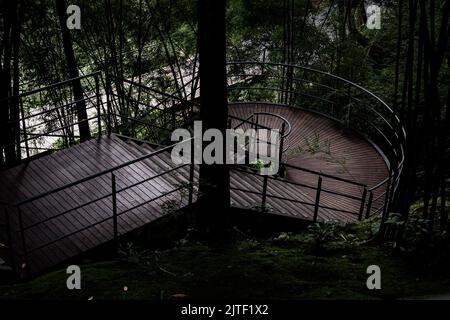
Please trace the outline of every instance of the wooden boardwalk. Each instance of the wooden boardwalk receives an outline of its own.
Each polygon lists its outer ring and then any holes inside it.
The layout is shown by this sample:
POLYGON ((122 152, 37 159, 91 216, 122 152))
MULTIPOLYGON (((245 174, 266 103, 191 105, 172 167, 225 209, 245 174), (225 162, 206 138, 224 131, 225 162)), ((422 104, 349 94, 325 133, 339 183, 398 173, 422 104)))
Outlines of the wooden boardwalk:
MULTIPOLYGON (((263 103, 257 104, 242 103, 230 105, 229 113, 241 119, 248 119, 252 114, 260 112, 277 114, 289 121, 292 127, 292 131, 285 142, 289 147, 284 159, 289 164, 318 172, 353 181, 372 187, 383 181, 389 174, 387 166, 382 155, 366 140, 354 132, 344 129, 338 122, 318 114, 289 107, 263 103)), ((287 168, 286 181, 269 181, 268 188, 270 194, 276 197, 267 197, 268 205, 276 212, 308 219, 312 218, 318 175, 292 168, 287 168), (290 197, 295 200, 309 203, 310 205, 285 201, 275 198, 280 195, 290 197), (314 188, 303 187, 287 183, 289 181, 304 184, 314 188)), ((332 192, 345 194, 341 196, 327 192, 321 192, 320 203, 329 208, 319 208, 318 221, 328 221, 333 220, 349 222, 357 221, 361 201, 349 197, 361 198, 363 193, 363 187, 329 178, 323 176, 322 188, 332 192), (349 212, 337 211, 344 210, 349 212)), ((232 193, 240 196, 233 197, 239 207, 252 207, 250 202, 260 198, 247 192, 236 191, 232 193)), ((382 185, 374 191, 374 202, 371 208, 373 214, 382 208, 386 186, 382 185)), ((266 116, 260 116, 257 123, 270 128, 281 128, 282 121, 276 117, 266 116)), ((238 180, 248 179, 245 174, 240 176, 238 180)), ((233 120, 232 126, 239 124, 239 120, 233 120)), ((261 186, 263 182, 259 181, 256 185, 261 186)), ((250 123, 242 127, 248 129, 250 123)), ((257 181, 257 176, 250 178, 257 181)))
MULTIPOLYGON (((20 211, 12 206, 8 208, 11 228, 14 266, 35 274, 106 242, 111 241, 114 237, 112 182, 112 174, 108 173, 40 198, 20 206, 20 211), (25 233, 20 233, 20 216, 25 233)), ((333 121, 317 114, 281 106, 261 104, 238 104, 230 106, 230 114, 242 118, 248 118, 253 112, 271 112, 285 117, 291 124, 293 129, 286 142, 290 147, 285 156, 289 164, 356 181, 369 187, 375 185, 387 177, 388 172, 382 156, 367 141, 355 134, 346 131, 333 121)), ((11 204, 19 202, 69 184, 80 179, 111 169, 155 151, 150 145, 120 138, 114 135, 92 140, 4 171, 0 173, 0 200, 11 204)), ((189 182, 190 164, 176 169, 167 152, 113 171, 116 179, 117 229, 119 236, 162 217, 168 204, 177 204, 183 208, 188 202, 184 185, 189 182)), ((316 196, 317 174, 288 167, 285 179, 272 177, 268 180, 266 206, 269 212, 312 221, 316 196)), ((362 187, 323 176, 318 221, 336 220, 348 222, 357 220, 361 205, 362 187)), ((251 208, 260 206, 263 183, 263 176, 231 169, 231 204, 236 207, 251 208)), ((278 125, 274 117, 259 118, 259 123, 274 128, 278 125)), ((1 230, 0 243, 7 243, 7 233, 1 230)), ((0 212, 0 225, 5 223, 6 216, 0 212)), ((373 206, 374 211, 382 204, 378 199, 373 206)), ((384 193, 384 188, 378 188, 374 196, 384 193)), ((194 181, 198 180, 198 171, 195 166, 194 181)))
MULTIPOLYGON (((27 260, 32 273, 42 270, 113 239, 114 234, 113 221, 112 180, 110 173, 73 186, 20 206, 25 232, 26 260, 21 236, 17 209, 10 209, 13 234, 13 247, 18 254, 14 261, 20 265, 27 260)), ((0 192, 2 200, 12 204, 71 183, 99 172, 110 169, 141 156, 156 151, 148 145, 142 147, 130 142, 126 142, 113 135, 99 140, 94 139, 76 146, 0 173, 1 179, 0 192)), ((186 205, 187 200, 182 190, 171 192, 179 187, 181 183, 189 181, 189 167, 184 167, 145 182, 139 183, 171 168, 170 154, 163 153, 158 157, 139 162, 114 171, 116 177, 118 230, 119 236, 149 223, 164 215, 164 208, 170 201, 174 201, 182 207, 186 205)))

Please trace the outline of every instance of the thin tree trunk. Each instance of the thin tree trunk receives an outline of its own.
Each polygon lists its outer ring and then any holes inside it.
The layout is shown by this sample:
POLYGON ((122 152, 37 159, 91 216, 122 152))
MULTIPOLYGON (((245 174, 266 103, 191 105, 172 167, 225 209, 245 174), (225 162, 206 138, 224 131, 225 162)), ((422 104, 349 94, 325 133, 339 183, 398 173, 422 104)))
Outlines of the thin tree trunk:
MULTIPOLYGON (((20 84, 19 77, 19 55, 20 41, 21 19, 21 13, 22 7, 18 2, 16 10, 17 13, 14 16, 12 32, 12 41, 13 49, 12 47, 13 57, 13 80, 12 95, 16 97, 18 96, 20 92, 19 88, 20 84)), ((10 118, 13 122, 12 127, 13 134, 16 145, 16 154, 15 158, 16 162, 19 162, 21 158, 21 149, 20 120, 20 102, 19 98, 12 100, 10 106, 10 118)))
POLYGON ((13 95, 12 76, 12 71, 14 71, 14 66, 12 66, 13 56, 18 47, 16 47, 18 34, 17 31, 17 16, 18 2, 8 2, 4 8, 5 12, 3 19, 4 30, 3 31, 4 37, 0 54, 0 118, 2 125, 0 128, 0 143, 2 155, 0 159, 2 164, 9 166, 13 165, 17 163, 17 156, 15 142, 15 134, 14 132, 17 128, 14 123, 7 123, 15 118, 16 113, 14 107, 18 105, 8 98, 13 95))
MULTIPOLYGON (((210 128, 215 128, 221 131, 224 137, 227 126, 228 107, 227 98, 225 21, 226 0, 198 0, 198 21, 199 53, 200 93, 201 117, 204 131, 210 128)), ((229 224, 228 214, 230 205, 229 176, 229 170, 227 165, 223 164, 204 165, 203 163, 200 167, 200 194, 204 195, 200 202, 200 207, 198 219, 198 227, 202 235, 210 239, 222 240, 226 237, 229 224)))
POLYGON ((75 56, 72 44, 72 40, 70 32, 66 25, 66 5, 64 0, 55 0, 56 9, 60 24, 63 46, 70 78, 75 79, 71 83, 74 95, 74 99, 76 100, 76 110, 81 142, 91 139, 91 137, 87 115, 82 86, 80 80, 75 78, 79 77, 78 67, 75 56))

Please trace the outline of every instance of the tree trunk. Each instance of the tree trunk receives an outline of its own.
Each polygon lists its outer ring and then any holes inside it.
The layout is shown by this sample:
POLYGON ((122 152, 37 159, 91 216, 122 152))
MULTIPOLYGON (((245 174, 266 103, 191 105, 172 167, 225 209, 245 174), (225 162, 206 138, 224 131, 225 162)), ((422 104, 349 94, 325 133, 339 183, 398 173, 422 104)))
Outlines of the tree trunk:
MULTIPOLYGON (((215 128, 221 131, 224 138, 227 125, 228 108, 227 95, 225 23, 226 0, 198 0, 198 30, 200 89, 201 118, 203 127, 203 132, 210 128, 215 128)), ((202 197, 199 203, 200 208, 197 227, 204 238, 221 242, 226 239, 229 228, 229 221, 228 217, 230 204, 229 179, 229 170, 226 164, 214 164, 210 165, 202 164, 200 168, 200 184, 199 191, 202 197)))
MULTIPOLYGON (((67 17, 66 12, 66 5, 64 0, 55 0, 56 11, 59 19, 62 37, 64 51, 68 70, 70 78, 74 79, 79 77, 78 67, 75 56, 72 44, 72 40, 70 32, 66 25, 66 21, 67 17)), ((88 121, 82 121, 87 119, 86 105, 85 104, 83 91, 80 79, 76 79, 71 82, 75 100, 76 101, 76 110, 81 142, 88 140, 91 138, 88 121)))
POLYGON ((16 164, 19 160, 18 154, 20 154, 20 150, 16 150, 17 134, 19 134, 19 130, 17 123, 13 123, 13 120, 18 120, 18 103, 13 99, 6 99, 18 93, 18 64, 17 66, 19 40, 18 13, 18 2, 8 2, 3 9, 4 10, 3 23, 3 39, 1 47, 0 58, 0 126, 0 163, 9 166, 16 164), (14 77, 14 88, 12 83, 14 77))

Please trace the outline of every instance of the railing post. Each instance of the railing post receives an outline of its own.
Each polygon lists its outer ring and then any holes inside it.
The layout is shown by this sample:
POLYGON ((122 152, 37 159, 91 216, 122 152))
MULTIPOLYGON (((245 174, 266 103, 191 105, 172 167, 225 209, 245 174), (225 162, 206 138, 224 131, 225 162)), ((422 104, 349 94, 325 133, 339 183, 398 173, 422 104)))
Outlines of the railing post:
POLYGON ((365 209, 365 203, 367 195, 367 189, 368 188, 364 187, 363 194, 361 201, 359 213, 358 218, 359 221, 361 221, 363 217, 364 207, 365 209))
POLYGON ((189 205, 192 204, 193 200, 193 196, 194 186, 193 187, 194 179, 195 168, 194 157, 194 147, 195 149, 194 139, 192 139, 191 146, 191 161, 190 165, 189 182, 189 197, 188 202, 189 200, 189 205))
POLYGON ((22 212, 19 206, 18 210, 19 228, 23 250, 24 264, 25 265, 21 264, 21 269, 26 268, 26 272, 27 276, 29 276, 30 270, 29 262, 28 253, 26 242, 25 232, 23 222, 22 212))
POLYGON ((352 103, 351 100, 351 87, 352 86, 348 85, 347 92, 347 104, 348 108, 347 117, 347 126, 349 126, 350 128, 351 116, 352 103))
POLYGON ((392 180, 392 171, 390 171, 386 189, 384 205, 383 209, 382 222, 384 222, 387 220, 389 203, 389 197, 391 188, 392 180))
POLYGON ((13 270, 14 271, 16 270, 16 266, 15 262, 14 253, 12 234, 12 230, 11 225, 9 213, 8 209, 5 207, 4 211, 5 215, 5 222, 7 234, 8 243, 10 259, 10 263, 13 270))
POLYGON ((388 209, 391 203, 392 203, 395 192, 395 188, 398 186, 396 185, 398 181, 397 179, 398 177, 398 172, 396 175, 395 170, 392 170, 391 177, 391 181, 392 181, 390 189, 390 194, 388 198, 387 203, 388 209))
POLYGON ((370 217, 370 213, 373 200, 373 196, 374 196, 372 191, 370 191, 369 194, 369 198, 367 206, 367 209, 365 217, 366 219, 370 217))
POLYGON ((259 136, 258 127, 259 115, 256 115, 255 117, 256 119, 254 123, 255 135, 255 142, 254 140, 255 146, 256 158, 259 159, 259 152, 260 146, 259 142, 260 140, 259 136))
POLYGON ((26 125, 25 118, 25 114, 23 106, 23 101, 21 97, 19 97, 19 103, 21 116, 22 120, 23 132, 25 145, 27 158, 31 157, 30 156, 28 141, 26 125))
POLYGON ((268 179, 268 175, 264 175, 263 182, 262 198, 262 202, 261 207, 264 213, 267 210, 265 209, 266 203, 267 193, 268 179))
POLYGON ((112 90, 111 85, 111 81, 110 77, 108 73, 106 73, 106 86, 107 106, 107 132, 108 136, 110 136, 112 131, 111 124, 111 105, 110 90, 112 90))
POLYGON ((319 176, 318 180, 316 196, 314 211, 313 221, 316 222, 317 222, 318 214, 320 199, 322 184, 322 178, 323 177, 319 176))
POLYGON ((102 133, 101 116, 101 112, 100 93, 99 82, 98 73, 94 75, 96 90, 96 95, 97 113, 97 119, 98 133, 98 137, 100 140, 102 133))
POLYGON ((113 172, 111 177, 112 179, 112 198, 113 218, 113 232, 114 240, 117 240, 118 234, 117 212, 117 203, 116 184, 116 177, 114 173, 113 172))
POLYGON ((389 174, 389 178, 387 182, 384 204, 383 209, 382 218, 380 224, 379 233, 382 237, 384 236, 385 228, 385 222, 387 221, 388 217, 388 203, 391 185, 392 175, 392 171, 390 171, 389 174))
POLYGON ((284 145, 284 140, 285 128, 285 124, 283 121, 281 132, 280 138, 279 153, 279 163, 283 162, 282 161, 282 157, 284 145))
POLYGON ((172 130, 175 130, 176 128, 176 117, 174 107, 174 103, 172 104, 171 113, 171 122, 172 130))

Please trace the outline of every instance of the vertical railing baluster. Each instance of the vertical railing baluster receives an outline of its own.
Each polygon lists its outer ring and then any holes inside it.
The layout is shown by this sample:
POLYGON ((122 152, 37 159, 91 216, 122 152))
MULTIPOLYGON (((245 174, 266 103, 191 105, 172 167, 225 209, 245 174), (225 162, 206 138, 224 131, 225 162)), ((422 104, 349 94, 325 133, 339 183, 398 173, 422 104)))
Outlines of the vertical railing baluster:
POLYGON ((171 114, 171 122, 172 130, 175 130, 176 128, 176 118, 174 106, 174 102, 172 103, 171 114))
POLYGON ((111 177, 112 179, 112 199, 113 219, 113 232, 114 240, 117 240, 118 235, 118 231, 117 212, 117 203, 116 184, 116 177, 114 173, 113 172, 111 177))
POLYGON ((320 199, 322 184, 322 178, 323 177, 319 176, 317 186, 316 197, 315 201, 314 212, 313 221, 316 222, 317 222, 318 214, 320 199))
POLYGON ((282 161, 282 157, 284 145, 284 140, 285 128, 285 124, 283 121, 281 132, 279 150, 279 163, 283 162, 282 161))
POLYGON ((255 144, 255 148, 256 156, 255 154, 256 159, 259 159, 259 153, 260 145, 259 141, 260 141, 258 128, 259 124, 259 115, 256 115, 255 118, 256 118, 255 123, 255 129, 256 133, 255 134, 255 138, 256 138, 254 142, 255 144))
POLYGON ((98 133, 98 137, 100 140, 102 133, 101 114, 100 92, 99 83, 99 82, 98 73, 94 75, 96 90, 96 95, 97 113, 97 119, 98 133))
POLYGON ((111 124, 111 103, 110 90, 112 90, 111 85, 111 80, 109 74, 106 74, 106 87, 107 107, 107 132, 108 136, 110 136, 112 131, 111 124))
POLYGON ((12 235, 12 230, 9 212, 7 208, 5 206, 4 210, 5 218, 6 229, 8 242, 10 261, 11 266, 13 269, 13 271, 16 271, 16 267, 14 255, 14 247, 12 235))
POLYGON ((366 216, 365 214, 366 219, 370 217, 370 213, 373 200, 373 197, 374 195, 372 191, 370 191, 369 194, 369 199, 367 205, 366 216))
POLYGON ((347 89, 347 105, 348 109, 347 114, 347 126, 349 126, 350 128, 351 116, 351 111, 352 107, 351 98, 351 86, 349 85, 347 89))
POLYGON ((26 242, 25 231, 23 221, 22 212, 19 206, 18 210, 19 228, 21 239, 23 250, 23 256, 24 260, 22 264, 21 265, 21 269, 25 268, 27 276, 29 276, 30 270, 29 260, 27 246, 26 242))
POLYGON ((383 209, 382 222, 384 222, 387 220, 388 216, 389 203, 389 198, 391 186, 392 178, 392 171, 390 171, 389 176, 389 180, 388 178, 387 184, 385 196, 384 205, 383 209))
POLYGON ((367 189, 368 188, 364 187, 363 193, 361 201, 359 213, 358 218, 359 221, 361 221, 363 217, 364 207, 365 209, 365 203, 367 195, 367 189))
POLYGON ((263 212, 267 211, 266 210, 266 203, 267 195, 268 179, 268 175, 264 175, 263 182, 262 198, 262 202, 261 207, 263 212))
POLYGON ((398 179, 397 181, 398 175, 399 174, 395 172, 397 171, 392 170, 391 177, 391 181, 392 181, 390 189, 390 193, 388 198, 387 201, 388 208, 389 208, 391 203, 392 203, 394 195, 395 195, 395 188, 396 190, 398 179))
POLYGON ((387 184, 385 193, 385 197, 383 209, 382 218, 380 223, 379 234, 382 236, 380 237, 384 237, 385 229, 385 222, 387 221, 389 213, 388 210, 389 208, 388 203, 391 185, 392 175, 392 171, 390 171, 389 175, 389 179, 387 180, 387 184))
POLYGON ((189 200, 189 205, 193 203, 194 182, 195 165, 194 160, 194 153, 195 143, 194 145, 195 139, 192 139, 191 144, 191 161, 190 165, 189 182, 189 197, 188 202, 189 200))
POLYGON ((25 119, 25 114, 23 105, 23 101, 22 97, 19 97, 19 103, 21 116, 22 120, 23 132, 25 145, 27 158, 31 157, 30 156, 28 141, 26 124, 25 119))

